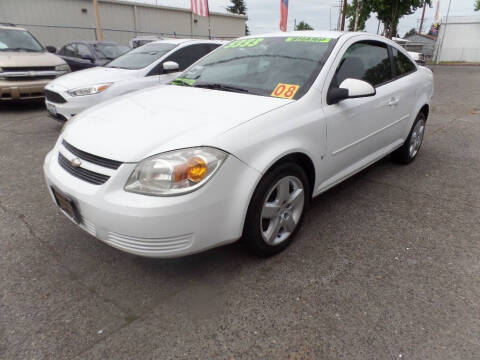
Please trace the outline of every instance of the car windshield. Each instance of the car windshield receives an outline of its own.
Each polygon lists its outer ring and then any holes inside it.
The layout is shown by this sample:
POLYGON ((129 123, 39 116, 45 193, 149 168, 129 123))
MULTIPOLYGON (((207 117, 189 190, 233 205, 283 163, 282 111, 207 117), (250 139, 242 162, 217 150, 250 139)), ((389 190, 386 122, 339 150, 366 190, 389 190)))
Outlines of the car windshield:
POLYGON ((93 45, 96 55, 101 59, 112 60, 124 54, 130 50, 131 49, 127 46, 122 45, 118 44, 113 44, 97 43, 93 45))
POLYGON ((145 67, 151 64, 163 56, 177 46, 177 45, 169 43, 150 43, 135 49, 117 58, 105 66, 108 67, 128 69, 140 69, 145 67))
POLYGON ((332 39, 317 37, 268 37, 264 38, 251 38, 236 40, 209 54, 187 70, 171 84, 186 85, 228 91, 244 92, 258 95, 297 99, 307 92, 319 72, 328 52, 332 39))
POLYGON ((14 51, 37 52, 41 52, 45 51, 43 47, 28 31, 22 30, 4 29, 0 29, 0 51, 14 51))

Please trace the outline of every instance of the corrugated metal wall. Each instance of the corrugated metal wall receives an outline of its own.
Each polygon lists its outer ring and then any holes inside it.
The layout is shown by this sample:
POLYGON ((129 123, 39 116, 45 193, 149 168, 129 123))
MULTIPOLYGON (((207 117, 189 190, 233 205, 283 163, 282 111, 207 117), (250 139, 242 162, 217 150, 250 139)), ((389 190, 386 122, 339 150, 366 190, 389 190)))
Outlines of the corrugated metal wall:
POLYGON ((438 54, 438 61, 480 62, 480 17, 476 16, 477 17, 455 17, 449 20, 448 24, 442 23, 440 29, 440 35, 436 45, 437 45, 436 51, 438 54))
MULTIPOLYGON (((45 45, 61 46, 73 40, 95 40, 95 20, 92 0, 0 0, 0 22, 19 24, 28 29, 45 45)), ((208 27, 208 18, 195 16, 187 9, 172 8, 134 3, 130 3, 125 1, 99 0, 100 16, 105 40, 128 44, 129 40, 137 35, 162 34, 167 36, 207 38, 209 34, 208 27)), ((210 19, 211 37, 226 39, 244 35, 246 17, 227 14, 212 13, 210 19)))

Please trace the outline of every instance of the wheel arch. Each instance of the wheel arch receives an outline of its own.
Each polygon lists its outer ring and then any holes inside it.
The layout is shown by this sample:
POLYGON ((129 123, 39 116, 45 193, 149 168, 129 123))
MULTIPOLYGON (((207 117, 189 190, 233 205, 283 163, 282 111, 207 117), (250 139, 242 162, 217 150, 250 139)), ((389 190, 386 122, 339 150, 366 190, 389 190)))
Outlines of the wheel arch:
POLYGON ((430 109, 430 108, 429 104, 424 104, 421 108, 419 112, 419 113, 423 113, 425 117, 425 121, 427 121, 429 115, 430 109))
POLYGON ((281 157, 268 167, 268 168, 264 173, 264 175, 271 171, 275 168, 282 164, 290 162, 294 163, 300 166, 306 172, 307 178, 309 182, 310 192, 310 196, 312 195, 315 185, 316 175, 315 170, 315 166, 311 158, 306 154, 302 152, 292 152, 281 157))

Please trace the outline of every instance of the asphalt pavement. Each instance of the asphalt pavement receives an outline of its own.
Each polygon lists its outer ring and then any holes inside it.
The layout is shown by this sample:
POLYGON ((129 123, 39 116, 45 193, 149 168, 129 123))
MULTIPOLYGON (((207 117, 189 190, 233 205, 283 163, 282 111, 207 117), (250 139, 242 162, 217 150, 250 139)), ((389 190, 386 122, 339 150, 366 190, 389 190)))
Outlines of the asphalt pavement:
POLYGON ((61 126, 47 117, 42 104, 0 105, 0 359, 400 359, 480 359, 480 67, 435 67, 435 94, 423 146, 417 160, 407 167, 394 164, 387 158, 326 193, 315 199, 295 243, 286 251, 270 259, 257 259, 237 243, 185 258, 166 260, 145 259, 121 252, 102 243, 76 227, 57 210, 47 193, 42 172, 42 161, 58 137, 61 126))

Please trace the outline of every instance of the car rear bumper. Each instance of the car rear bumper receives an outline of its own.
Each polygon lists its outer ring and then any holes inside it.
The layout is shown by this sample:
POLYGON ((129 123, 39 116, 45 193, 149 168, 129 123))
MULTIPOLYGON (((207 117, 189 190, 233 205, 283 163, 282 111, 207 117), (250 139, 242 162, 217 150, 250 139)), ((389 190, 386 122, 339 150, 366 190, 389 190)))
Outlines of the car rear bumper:
POLYGON ((36 99, 40 99, 44 97, 44 87, 52 80, 43 80, 21 81, 12 81, 0 80, 0 101, 25 100, 36 99))

